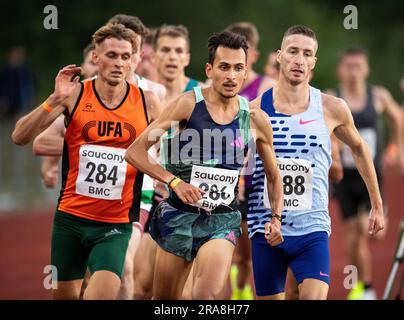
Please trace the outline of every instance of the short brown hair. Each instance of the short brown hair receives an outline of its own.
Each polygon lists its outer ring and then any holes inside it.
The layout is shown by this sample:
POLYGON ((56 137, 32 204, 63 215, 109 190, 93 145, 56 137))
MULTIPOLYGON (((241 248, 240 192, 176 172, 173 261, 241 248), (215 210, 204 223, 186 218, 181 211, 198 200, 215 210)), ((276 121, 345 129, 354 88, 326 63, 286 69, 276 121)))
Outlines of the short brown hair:
POLYGON ((180 37, 186 40, 187 46, 188 51, 190 51, 190 45, 189 34, 188 30, 185 26, 181 25, 165 25, 166 24, 163 25, 157 29, 156 33, 153 39, 153 48, 156 49, 158 40, 160 37, 167 36, 174 38, 180 37))
POLYGON ((238 22, 233 24, 232 24, 226 28, 226 30, 237 34, 243 35, 250 44, 255 47, 258 46, 259 40, 259 34, 257 29, 255 25, 249 22, 238 22))
POLYGON ((119 40, 124 40, 130 42, 132 46, 133 51, 138 51, 138 45, 135 32, 121 24, 107 24, 96 31, 92 36, 94 45, 98 45, 108 38, 115 38, 119 40))
POLYGON ((143 42, 146 36, 148 35, 149 31, 148 29, 143 23, 137 16, 132 16, 124 14, 117 14, 115 15, 109 19, 108 23, 117 24, 121 24, 135 32, 135 33, 141 37, 141 39, 142 43, 140 44, 141 46, 143 42))
POLYGON ((153 46, 153 42, 157 32, 157 28, 148 28, 148 33, 145 38, 143 43, 153 46))
POLYGON ((359 46, 353 46, 345 49, 339 54, 338 63, 340 63, 345 56, 350 55, 361 55, 365 57, 368 61, 368 55, 367 51, 363 48, 359 46))
POLYGON ((292 35, 303 35, 313 39, 317 42, 317 40, 316 35, 314 31, 308 27, 303 25, 295 25, 293 26, 292 26, 284 33, 283 38, 284 39, 289 36, 292 35))

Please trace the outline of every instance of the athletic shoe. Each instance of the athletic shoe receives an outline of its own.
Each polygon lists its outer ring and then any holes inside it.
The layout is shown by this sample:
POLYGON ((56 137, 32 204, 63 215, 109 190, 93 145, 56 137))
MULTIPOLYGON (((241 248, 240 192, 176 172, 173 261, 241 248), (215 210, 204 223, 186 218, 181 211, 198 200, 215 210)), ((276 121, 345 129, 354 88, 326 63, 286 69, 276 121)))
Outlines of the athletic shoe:
POLYGON ((347 300, 361 300, 363 295, 365 291, 364 283, 362 281, 358 281, 354 287, 352 288, 347 297, 347 300))

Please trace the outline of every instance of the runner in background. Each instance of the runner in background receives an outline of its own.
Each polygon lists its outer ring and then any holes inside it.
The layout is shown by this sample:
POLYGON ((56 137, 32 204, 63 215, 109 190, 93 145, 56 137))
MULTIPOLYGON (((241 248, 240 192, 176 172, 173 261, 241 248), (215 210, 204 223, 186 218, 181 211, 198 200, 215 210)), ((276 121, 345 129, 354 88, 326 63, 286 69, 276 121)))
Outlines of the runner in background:
MULTIPOLYGON (((367 53, 357 46, 344 50, 339 59, 337 70, 337 75, 340 82, 337 88, 331 92, 336 96, 343 98, 347 103, 352 113, 353 118, 361 136, 370 148, 371 154, 376 170, 380 187, 382 187, 382 170, 381 166, 382 148, 382 132, 380 128, 380 118, 383 113, 387 115, 387 119, 393 131, 393 141, 397 141, 398 151, 398 164, 404 157, 403 139, 404 140, 403 124, 400 118, 400 109, 389 92, 384 87, 368 84, 367 80, 370 70, 367 53)), ((371 253, 368 246, 368 239, 367 224, 371 203, 366 187, 357 169, 351 152, 346 145, 341 144, 341 159, 344 170, 344 176, 340 184, 336 185, 336 195, 343 215, 345 244, 349 264, 357 267, 359 280, 349 294, 347 299, 354 300, 360 299, 369 300, 378 299, 373 288, 372 265, 371 253)), ((377 237, 383 237, 384 232, 377 237)))
POLYGON ((279 49, 278 50, 269 52, 268 56, 267 57, 266 63, 264 67, 264 75, 265 75, 270 78, 274 79, 278 79, 280 70, 280 68, 279 64, 277 60, 277 52, 279 49))

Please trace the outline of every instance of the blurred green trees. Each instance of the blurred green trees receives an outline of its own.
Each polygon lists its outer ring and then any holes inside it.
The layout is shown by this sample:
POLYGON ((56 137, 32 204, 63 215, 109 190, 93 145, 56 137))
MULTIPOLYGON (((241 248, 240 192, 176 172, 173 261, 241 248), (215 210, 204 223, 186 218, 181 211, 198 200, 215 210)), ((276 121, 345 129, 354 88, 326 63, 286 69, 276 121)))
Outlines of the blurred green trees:
POLYGON ((257 25, 261 38, 260 46, 261 58, 255 69, 261 71, 268 51, 279 46, 284 31, 292 24, 304 24, 313 28, 317 33, 319 41, 318 63, 313 84, 321 88, 325 88, 335 86, 335 64, 339 51, 346 46, 361 45, 369 51, 372 70, 370 82, 382 84, 391 90, 397 100, 401 102, 402 98, 397 82, 404 74, 404 2, 390 0, 378 1, 374 0, 350 1, 294 0, 207 0, 193 1, 175 0, 165 1, 141 0, 135 1, 123 0, 119 1, 105 0, 40 1, 18 0, 2 4, 0 65, 4 63, 7 50, 12 44, 22 44, 26 46, 33 66, 37 73, 40 86, 40 99, 45 98, 53 86, 53 81, 58 69, 64 65, 71 63, 80 64, 82 57, 82 50, 90 40, 94 31, 116 13, 125 13, 139 16, 147 26, 158 26, 163 23, 176 24, 183 24, 189 28, 191 39, 191 63, 187 71, 193 78, 204 79, 204 65, 206 61, 206 40, 212 32, 221 30, 231 23, 238 21, 251 21, 257 25), (358 8, 359 18, 359 28, 355 30, 346 30, 343 26, 344 15, 343 8, 349 4, 353 4, 358 8), (59 30, 45 30, 43 26, 44 6, 52 4, 58 8, 59 30))

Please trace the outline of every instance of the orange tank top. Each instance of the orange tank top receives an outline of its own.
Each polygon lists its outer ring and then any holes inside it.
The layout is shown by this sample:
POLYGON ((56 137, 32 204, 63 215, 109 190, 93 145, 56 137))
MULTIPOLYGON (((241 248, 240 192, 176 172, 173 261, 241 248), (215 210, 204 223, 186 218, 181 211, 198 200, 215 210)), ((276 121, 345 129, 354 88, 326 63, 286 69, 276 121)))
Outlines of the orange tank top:
POLYGON ((88 80, 82 82, 82 89, 67 126, 64 142, 62 174, 62 187, 59 199, 58 210, 87 219, 110 223, 124 223, 139 221, 140 202, 143 174, 124 160, 126 150, 148 125, 146 106, 142 90, 135 86, 127 83, 127 92, 122 102, 113 109, 108 109, 102 102, 95 89, 95 80, 88 80))

